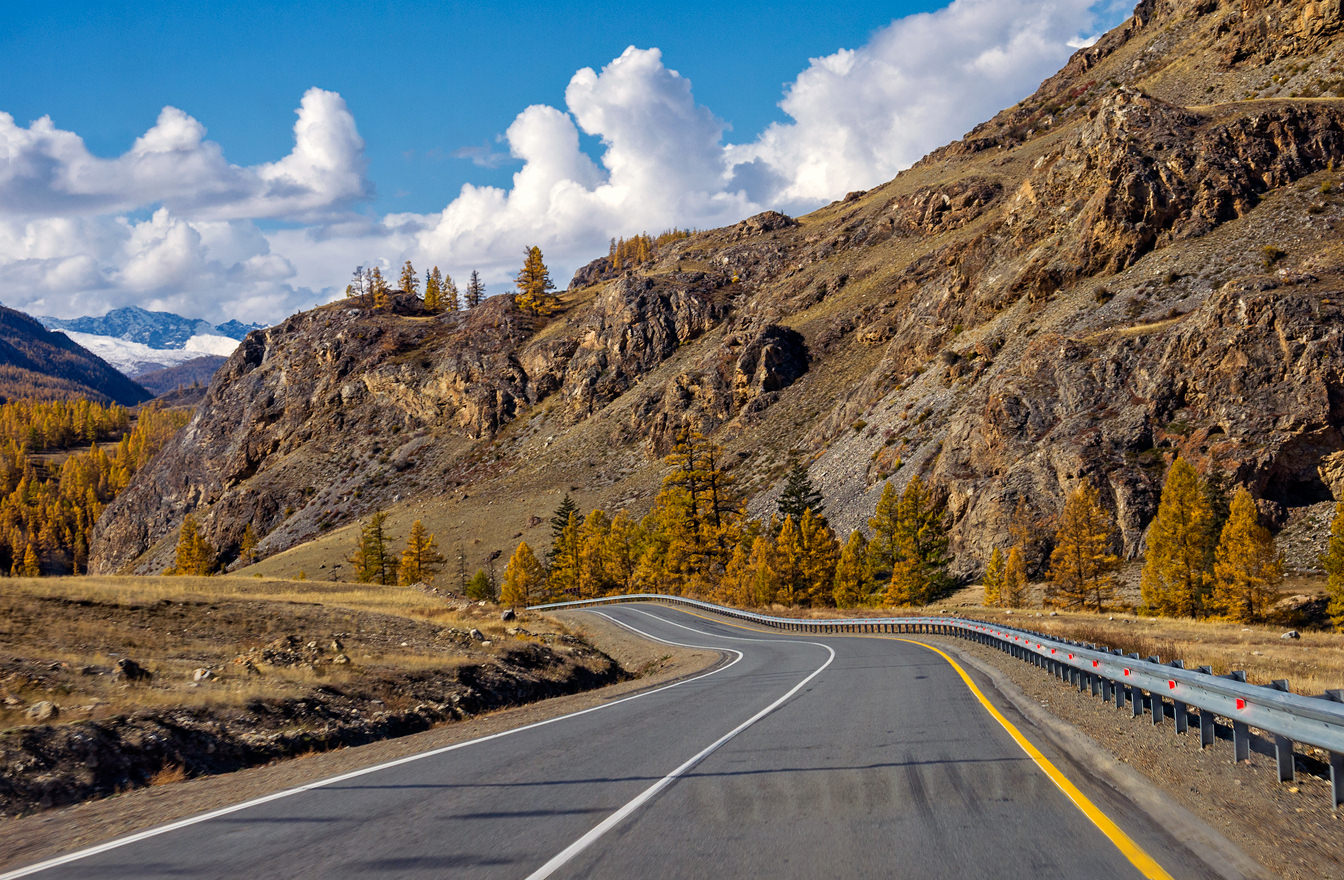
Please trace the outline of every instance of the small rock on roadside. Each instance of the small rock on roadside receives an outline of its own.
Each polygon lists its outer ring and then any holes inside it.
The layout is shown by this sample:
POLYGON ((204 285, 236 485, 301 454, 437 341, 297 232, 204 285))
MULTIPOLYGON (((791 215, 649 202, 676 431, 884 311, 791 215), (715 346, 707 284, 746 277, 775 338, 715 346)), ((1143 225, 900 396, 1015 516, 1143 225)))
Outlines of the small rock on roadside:
POLYGON ((505 622, 516 620, 516 612, 512 609, 506 609, 501 614, 501 621, 505 622))
POLYGON ((469 633, 470 637, 476 641, 481 642, 485 640, 483 633, 478 629, 472 628, 469 633))
POLYGON ((130 658, 122 658, 117 661, 113 676, 115 680, 129 682, 147 681, 152 678, 152 673, 130 658))
POLYGON ((1301 638, 1300 633, 1296 630, 1290 630, 1283 633, 1280 637, 1281 639, 1292 640, 1296 640, 1301 638))
POLYGON ((33 704, 25 712, 25 716, 31 720, 41 722, 50 720, 59 716, 60 710, 58 706, 53 702, 44 700, 33 704))
POLYGON ((217 676, 208 668, 202 667, 195 669, 192 676, 193 682, 200 682, 213 680, 217 676))

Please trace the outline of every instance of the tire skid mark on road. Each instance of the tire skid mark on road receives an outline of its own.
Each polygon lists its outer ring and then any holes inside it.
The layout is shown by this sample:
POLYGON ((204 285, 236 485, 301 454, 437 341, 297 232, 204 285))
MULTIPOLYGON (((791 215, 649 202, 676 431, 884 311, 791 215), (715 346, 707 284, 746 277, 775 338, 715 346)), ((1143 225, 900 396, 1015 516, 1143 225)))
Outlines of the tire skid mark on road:
MULTIPOLYGON (((828 653, 826 661, 796 684, 787 692, 696 754, 631 800, 528 876, 527 880, 542 880, 552 875, 655 797, 688 771, 735 737, 779 708, 827 668, 836 658, 835 651, 824 643, 805 641, 800 643, 820 647, 828 653)), ((770 639, 748 639, 710 633, 688 627, 638 609, 632 609, 656 620, 712 638, 754 642, 791 642, 797 644, 800 640, 770 639)), ((637 628, 627 625, 632 631, 640 632, 637 628)))

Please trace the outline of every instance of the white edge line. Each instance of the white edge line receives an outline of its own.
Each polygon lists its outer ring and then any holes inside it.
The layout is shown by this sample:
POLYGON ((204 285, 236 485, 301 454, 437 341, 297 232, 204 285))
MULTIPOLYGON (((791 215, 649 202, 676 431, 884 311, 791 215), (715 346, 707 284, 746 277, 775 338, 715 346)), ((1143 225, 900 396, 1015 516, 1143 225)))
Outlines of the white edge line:
POLYGON ((620 622, 601 612, 594 612, 607 619, 652 640, 674 646, 735 653, 737 657, 729 663, 697 676, 596 706, 466 741, 375 765, 267 795, 199 815, 186 818, 11 871, 0 875, 0 880, 15 880, 190 826, 291 796, 471 746, 617 706, 626 702, 655 694, 700 680, 727 670, 742 660, 744 656, 742 652, 727 648, 683 644, 656 637, 620 622))
MULTIPOLYGON (((801 643, 821 647, 829 653, 828 660, 779 698, 702 750, 631 800, 528 876, 526 880, 544 880, 567 863, 683 775, 694 766, 740 733, 777 709, 830 665, 836 657, 834 650, 822 643, 809 641, 801 643)), ((720 637, 713 634, 682 627, 689 630, 713 637, 720 637)), ((745 641, 783 641, 776 640, 738 639, 745 641)), ((666 623, 672 622, 657 618, 666 623)))

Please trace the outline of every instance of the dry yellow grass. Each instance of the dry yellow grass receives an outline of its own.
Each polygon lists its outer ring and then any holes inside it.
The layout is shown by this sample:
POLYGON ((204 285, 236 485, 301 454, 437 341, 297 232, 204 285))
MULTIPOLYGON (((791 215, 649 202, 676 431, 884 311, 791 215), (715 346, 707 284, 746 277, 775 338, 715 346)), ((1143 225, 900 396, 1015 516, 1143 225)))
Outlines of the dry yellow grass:
POLYGON ((6 579, 0 598, 0 730, 40 722, 26 714, 37 702, 50 701, 59 705, 57 721, 98 720, 134 711, 239 707, 255 700, 299 697, 320 685, 359 686, 369 672, 374 678, 422 675, 484 660, 512 641, 493 606, 479 607, 417 589, 336 582, 312 582, 236 576, 204 577, 85 577, 6 579), (126 682, 115 675, 117 661, 130 658, 152 674, 148 681, 126 682), (263 653, 291 640, 294 644, 290 661, 266 663, 263 653), (478 628, 489 646, 464 635, 478 628), (196 681, 199 669, 210 673, 196 681))

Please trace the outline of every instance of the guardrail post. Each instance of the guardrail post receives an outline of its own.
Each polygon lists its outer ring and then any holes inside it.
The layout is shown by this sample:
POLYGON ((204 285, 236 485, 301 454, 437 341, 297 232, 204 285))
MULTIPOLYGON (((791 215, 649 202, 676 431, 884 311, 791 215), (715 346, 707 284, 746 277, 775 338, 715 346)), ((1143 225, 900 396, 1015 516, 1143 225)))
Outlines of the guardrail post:
MULTIPOLYGON (((1277 769, 1280 782, 1292 782, 1295 777, 1295 764, 1293 752, 1293 741, 1285 736, 1275 734, 1274 738, 1277 769)), ((1290 691, 1289 681, 1282 679, 1272 681, 1270 687, 1276 690, 1286 692, 1290 691)))
MULTIPOLYGON (((1249 727, 1246 722, 1232 718, 1234 757, 1234 762, 1249 761, 1250 741, 1249 727)), ((1244 670, 1231 670, 1224 678, 1239 682, 1246 683, 1246 674, 1244 670)))
MULTIPOLYGON (((1185 734, 1188 730, 1188 709, 1185 703, 1179 700, 1173 700, 1173 709, 1175 728, 1177 734, 1185 734)), ((1169 665, 1175 668, 1184 669, 1184 662, 1181 660, 1173 660, 1169 665)))
POLYGON ((1344 754, 1329 752, 1329 759, 1331 783, 1332 804, 1336 812, 1344 803, 1344 754))

